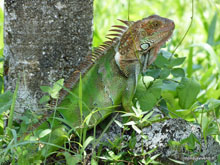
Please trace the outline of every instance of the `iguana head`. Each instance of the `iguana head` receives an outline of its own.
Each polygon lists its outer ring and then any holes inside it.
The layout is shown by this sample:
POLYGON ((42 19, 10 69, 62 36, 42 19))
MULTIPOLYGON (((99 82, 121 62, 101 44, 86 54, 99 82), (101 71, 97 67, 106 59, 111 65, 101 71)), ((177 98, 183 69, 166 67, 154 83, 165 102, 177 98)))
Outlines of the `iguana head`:
POLYGON ((115 59, 121 71, 127 76, 129 75, 131 65, 138 63, 140 63, 143 70, 145 70, 147 66, 149 66, 156 58, 158 52, 160 48, 171 36, 175 26, 173 21, 169 19, 161 17, 157 15, 153 15, 138 21, 134 22, 127 22, 123 21, 128 27, 121 37, 116 51, 115 59))

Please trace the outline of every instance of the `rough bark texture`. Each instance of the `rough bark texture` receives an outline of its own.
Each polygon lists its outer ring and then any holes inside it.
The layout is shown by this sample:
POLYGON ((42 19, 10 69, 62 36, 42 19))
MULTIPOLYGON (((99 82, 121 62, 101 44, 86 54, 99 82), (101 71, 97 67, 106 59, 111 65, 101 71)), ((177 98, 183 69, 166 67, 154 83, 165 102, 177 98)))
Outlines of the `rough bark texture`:
POLYGON ((5 24, 4 28, 5 46, 4 50, 5 62, 4 67, 5 75, 5 89, 13 91, 19 75, 21 77, 16 106, 15 111, 21 114, 24 113, 27 109, 39 112, 40 107, 39 100, 43 95, 40 89, 40 86, 45 85, 50 85, 57 80, 61 78, 67 79, 71 73, 75 70, 76 66, 91 52, 92 32, 93 6, 93 0, 46 0, 22 0, 18 1, 14 0, 5 0, 5 24))

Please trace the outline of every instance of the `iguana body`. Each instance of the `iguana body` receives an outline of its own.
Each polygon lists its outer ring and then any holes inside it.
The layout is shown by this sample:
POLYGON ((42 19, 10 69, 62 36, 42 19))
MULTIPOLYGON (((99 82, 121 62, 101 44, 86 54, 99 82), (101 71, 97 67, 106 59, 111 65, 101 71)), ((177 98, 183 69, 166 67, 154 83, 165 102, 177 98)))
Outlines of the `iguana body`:
MULTIPOLYGON (((88 115, 97 110, 92 116, 89 123, 89 128, 97 124, 116 109, 111 106, 118 106, 122 105, 126 111, 132 111, 132 100, 136 90, 138 78, 139 75, 146 70, 146 67, 150 65, 155 59, 160 48, 171 35, 174 28, 174 24, 171 20, 154 15, 144 19, 134 22, 123 21, 127 26, 113 26, 116 28, 109 31, 118 32, 115 34, 111 34, 107 36, 114 36, 114 38, 109 38, 110 40, 106 42, 97 49, 95 51, 89 60, 80 66, 79 71, 74 73, 70 80, 66 83, 65 87, 71 89, 71 94, 63 90, 60 94, 60 103, 57 110, 62 117, 67 121, 69 125, 77 130, 82 126, 82 122, 88 115), (80 72, 82 76, 82 108, 83 116, 81 117, 79 100, 78 96, 79 90, 79 82, 80 72)), ((62 123, 55 123, 53 129, 59 128, 62 123)), ((48 127, 46 122, 40 128, 48 127)), ((56 139, 53 143, 56 143, 56 139)))
MULTIPOLYGON (((91 124, 96 124, 115 109, 113 108, 106 109, 106 107, 121 105, 122 102, 125 111, 131 111, 132 101, 137 86, 138 76, 141 72, 143 70, 155 60, 158 51, 160 47, 171 35, 174 28, 174 24, 171 20, 154 15, 136 22, 131 22, 123 21, 127 26, 123 27, 115 26, 119 28, 111 30, 119 33, 108 35, 117 36, 98 48, 93 55, 94 59, 94 64, 88 63, 88 66, 92 65, 87 72, 83 75, 82 82, 83 92, 82 98, 84 103, 83 106, 83 113, 84 117, 98 108, 102 109, 93 115, 94 120, 91 120, 91 124)), ((79 126, 81 122, 80 119, 79 100, 69 93, 63 100, 60 105, 59 111, 61 115, 75 126, 79 126)), ((72 93, 78 96, 78 83, 72 89, 72 93)), ((76 76, 79 77, 79 72, 76 76)))

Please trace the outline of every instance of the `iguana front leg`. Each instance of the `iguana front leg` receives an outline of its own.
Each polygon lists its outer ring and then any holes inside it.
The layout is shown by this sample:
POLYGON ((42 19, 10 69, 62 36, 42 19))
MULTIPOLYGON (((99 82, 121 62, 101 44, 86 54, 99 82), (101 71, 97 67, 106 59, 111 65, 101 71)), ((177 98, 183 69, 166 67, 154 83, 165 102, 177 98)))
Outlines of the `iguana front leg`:
POLYGON ((153 48, 150 50, 148 52, 145 56, 143 62, 142 73, 145 73, 149 65, 150 65, 154 62, 157 57, 157 54, 159 50, 159 47, 154 47, 156 48, 153 48))
POLYGON ((140 71, 140 64, 138 62, 134 62, 136 63, 129 66, 129 73, 126 86, 125 90, 122 97, 122 105, 124 109, 128 112, 132 112, 133 110, 132 111, 133 102, 132 102, 134 95, 136 91, 137 84, 138 78, 140 71))

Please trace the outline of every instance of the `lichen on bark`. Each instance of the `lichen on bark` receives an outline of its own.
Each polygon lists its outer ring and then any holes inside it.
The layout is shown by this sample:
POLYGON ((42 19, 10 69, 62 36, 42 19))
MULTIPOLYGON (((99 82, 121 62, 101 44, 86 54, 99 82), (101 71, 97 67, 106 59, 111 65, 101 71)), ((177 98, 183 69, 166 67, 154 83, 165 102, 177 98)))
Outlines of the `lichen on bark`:
POLYGON ((40 112, 39 98, 41 98, 43 94, 40 89, 40 86, 45 85, 49 85, 61 78, 67 79, 83 59, 91 53, 92 31, 93 7, 93 0, 66 0, 62 1, 56 0, 23 0, 19 1, 11 0, 5 0, 5 17, 4 30, 5 46, 4 51, 5 61, 4 65, 5 89, 13 91, 19 75, 20 75, 20 83, 15 111, 22 115, 26 110, 30 110, 40 112))

